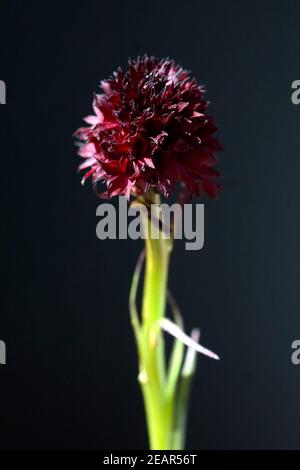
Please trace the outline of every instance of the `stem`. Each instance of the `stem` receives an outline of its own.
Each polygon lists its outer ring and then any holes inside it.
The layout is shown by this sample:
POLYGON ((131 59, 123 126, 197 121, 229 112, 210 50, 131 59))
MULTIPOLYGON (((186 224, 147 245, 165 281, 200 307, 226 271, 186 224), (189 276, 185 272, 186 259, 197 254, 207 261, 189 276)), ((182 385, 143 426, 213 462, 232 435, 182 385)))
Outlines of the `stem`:
MULTIPOLYGON (((197 354, 194 350, 188 349, 182 371, 178 381, 176 403, 174 415, 173 435, 172 438, 173 449, 183 449, 186 436, 186 428, 188 408, 191 384, 196 368, 197 354)), ((197 328, 192 331, 192 339, 199 342, 200 332, 197 328)))
MULTIPOLYGON (((139 358, 139 380, 143 394, 149 440, 151 450, 182 450, 184 445, 185 411, 188 394, 185 379, 183 385, 180 376, 183 353, 183 345, 176 340, 168 369, 166 372, 164 338, 157 321, 165 316, 166 312, 168 275, 170 255, 172 247, 172 240, 164 238, 160 229, 157 238, 151 238, 151 224, 153 220, 144 215, 142 221, 144 230, 146 247, 145 254, 146 263, 145 268, 141 321, 138 317, 136 305, 136 293, 143 257, 139 259, 133 279, 130 297, 130 306, 131 318, 137 342, 139 358)), ((147 193, 152 205, 152 214, 158 222, 160 219, 159 196, 154 193, 147 193)), ((169 296, 169 301, 176 321, 181 325, 181 317, 178 309, 173 299, 169 296)), ((145 200, 140 201, 144 204, 145 200)))
POLYGON ((159 239, 151 239, 151 224, 148 218, 144 222, 144 226, 147 231, 148 237, 146 240, 146 263, 144 285, 142 313, 142 366, 144 370, 142 385, 143 391, 150 444, 151 450, 160 450, 169 448, 170 429, 171 425, 172 411, 165 394, 166 372, 165 356, 163 335, 156 321, 165 316, 167 293, 167 285, 170 250, 170 240, 162 239, 161 234, 159 239))

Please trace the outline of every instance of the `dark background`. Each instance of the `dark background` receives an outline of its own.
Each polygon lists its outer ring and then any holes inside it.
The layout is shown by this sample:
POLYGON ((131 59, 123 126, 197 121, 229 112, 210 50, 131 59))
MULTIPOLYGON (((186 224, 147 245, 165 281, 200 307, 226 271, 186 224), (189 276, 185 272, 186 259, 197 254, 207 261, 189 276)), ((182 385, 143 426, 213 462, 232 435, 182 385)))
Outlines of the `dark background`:
POLYGON ((146 52, 160 56, 169 56, 191 70, 199 82, 206 84, 212 113, 216 114, 225 151, 220 157, 219 167, 227 180, 239 182, 224 189, 217 201, 205 204, 205 248, 198 252, 186 252, 182 243, 177 244, 173 257, 170 284, 183 311, 187 328, 200 325, 203 343, 220 354, 222 360, 217 363, 201 356, 194 385, 187 447, 198 449, 300 449, 300 366, 293 366, 290 359, 292 340, 300 338, 300 311, 299 136, 300 108, 291 104, 291 82, 300 78, 300 3, 296 1, 115 1, 111 2, 0 2, 0 78, 7 84, 7 104, 0 107, 1 176, 1 303, 0 336, 7 344, 7 365, 0 367, 0 448, 145 448, 147 444, 140 392, 136 381, 137 369, 136 352, 128 315, 127 302, 130 279, 142 243, 130 241, 99 241, 95 236, 97 199, 89 185, 82 189, 77 171, 78 160, 71 133, 82 124, 82 117, 90 113, 92 95, 99 83, 120 65, 126 67, 127 58, 146 52))

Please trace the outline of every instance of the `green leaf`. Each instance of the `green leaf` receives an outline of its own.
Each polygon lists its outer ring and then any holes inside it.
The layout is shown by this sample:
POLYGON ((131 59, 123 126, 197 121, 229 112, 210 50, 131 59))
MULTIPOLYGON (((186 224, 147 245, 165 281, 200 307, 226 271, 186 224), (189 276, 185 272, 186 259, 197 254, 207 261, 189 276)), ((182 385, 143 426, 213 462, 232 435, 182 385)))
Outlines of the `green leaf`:
MULTIPOLYGON (((167 397, 171 397, 175 394, 176 387, 182 364, 184 351, 184 346, 182 342, 176 339, 175 340, 170 359, 168 374, 167 378, 166 395, 167 397)), ((183 320, 179 309, 177 304, 175 300, 170 292, 168 292, 168 302, 173 314, 174 320, 179 327, 183 330, 183 320)))
POLYGON ((143 250, 140 255, 137 262, 134 272, 132 280, 129 298, 129 309, 130 313, 131 321, 134 331, 138 345, 139 346, 140 327, 140 323, 139 318, 136 302, 137 292, 138 287, 141 273, 145 258, 145 250, 143 250))

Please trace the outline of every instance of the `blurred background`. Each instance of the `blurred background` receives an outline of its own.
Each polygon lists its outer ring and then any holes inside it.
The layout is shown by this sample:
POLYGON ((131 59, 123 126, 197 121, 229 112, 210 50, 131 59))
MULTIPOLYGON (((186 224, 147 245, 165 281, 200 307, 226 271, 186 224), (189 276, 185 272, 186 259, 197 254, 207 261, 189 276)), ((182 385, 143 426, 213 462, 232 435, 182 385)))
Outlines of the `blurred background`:
POLYGON ((197 326, 201 328, 203 343, 221 355, 219 363, 200 356, 193 389, 187 446, 194 449, 300 449, 300 368, 291 363, 291 343, 300 337, 300 261, 299 183, 300 163, 299 140, 300 108, 291 103, 291 82, 300 78, 300 2, 294 1, 151 1, 26 2, 1 1, 0 18, 0 77, 7 85, 7 105, 0 106, 1 186, 1 294, 0 337, 7 345, 7 365, 0 367, 0 448, 141 449, 147 446, 142 400, 137 382, 137 358, 128 313, 128 293, 133 269, 142 245, 141 241, 119 240, 98 241, 95 234, 98 200, 89 185, 81 186, 72 134, 91 110, 92 93, 97 90, 100 80, 109 76, 119 65, 126 68, 127 59, 146 52, 161 57, 169 56, 192 71, 198 82, 206 84, 211 113, 216 116, 225 150, 220 156, 219 168, 229 183, 216 201, 205 201, 205 245, 202 251, 185 251, 183 242, 176 243, 171 266, 170 286, 181 308, 187 329, 197 326))

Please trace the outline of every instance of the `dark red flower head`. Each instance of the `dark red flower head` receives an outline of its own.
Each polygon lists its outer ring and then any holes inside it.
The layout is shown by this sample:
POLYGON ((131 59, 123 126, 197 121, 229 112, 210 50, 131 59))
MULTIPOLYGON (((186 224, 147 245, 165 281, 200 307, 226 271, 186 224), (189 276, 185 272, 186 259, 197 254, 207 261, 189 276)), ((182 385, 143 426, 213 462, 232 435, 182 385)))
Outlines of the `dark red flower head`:
POLYGON ((207 104, 203 96, 204 88, 198 85, 188 72, 168 59, 159 60, 145 55, 129 62, 129 70, 125 72, 119 68, 110 79, 100 82, 104 94, 95 94, 93 102, 94 115, 88 116, 84 120, 91 126, 78 129, 75 134, 81 141, 79 155, 85 159, 78 169, 88 169, 82 180, 83 184, 90 176, 95 186, 100 180, 106 184, 107 191, 101 195, 108 198, 117 195, 140 194, 153 189, 167 196, 172 193, 177 181, 181 182, 190 197, 199 195, 204 192, 215 198, 220 186, 218 171, 214 169, 216 153, 221 147, 214 134, 217 129, 214 119, 206 114, 207 104))

